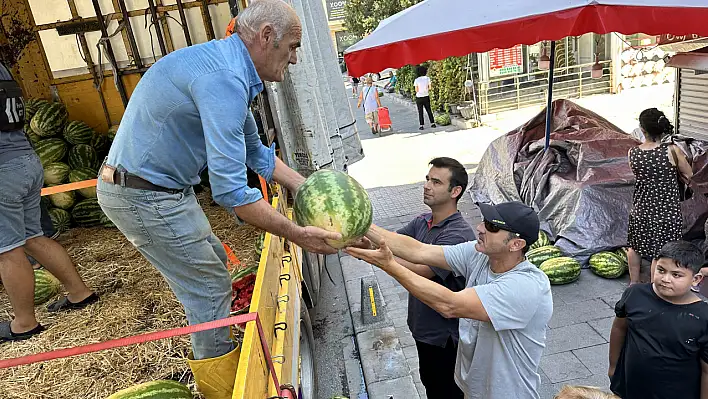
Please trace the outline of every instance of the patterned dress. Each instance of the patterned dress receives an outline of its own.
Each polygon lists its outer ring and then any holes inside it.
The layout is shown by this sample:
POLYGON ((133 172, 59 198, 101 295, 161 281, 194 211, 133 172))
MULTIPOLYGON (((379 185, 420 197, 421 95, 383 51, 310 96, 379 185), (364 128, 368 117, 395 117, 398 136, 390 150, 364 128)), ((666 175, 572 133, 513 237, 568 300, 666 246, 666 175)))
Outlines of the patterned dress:
POLYGON ((643 150, 637 147, 631 149, 629 154, 630 166, 636 178, 633 207, 629 217, 628 236, 628 244, 644 258, 656 259, 663 245, 670 241, 680 240, 682 235, 682 219, 677 178, 678 169, 669 160, 669 144, 663 144, 651 150, 643 150))

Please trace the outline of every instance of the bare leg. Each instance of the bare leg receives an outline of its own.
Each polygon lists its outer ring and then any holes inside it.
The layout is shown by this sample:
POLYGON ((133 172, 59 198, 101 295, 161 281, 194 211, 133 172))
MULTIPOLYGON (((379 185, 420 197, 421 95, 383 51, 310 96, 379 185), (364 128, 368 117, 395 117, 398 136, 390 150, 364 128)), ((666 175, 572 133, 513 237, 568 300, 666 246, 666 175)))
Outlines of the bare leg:
POLYGON ((640 276, 641 258, 639 254, 631 248, 628 248, 627 252, 628 256, 628 266, 630 278, 630 285, 640 282, 640 276))
POLYGON ((21 333, 29 331, 37 327, 38 323, 35 317, 34 308, 34 274, 33 269, 28 260, 22 247, 0 254, 0 276, 2 280, 9 297, 15 317, 11 322, 11 331, 15 333, 21 333))
POLYGON ((34 258, 59 280, 64 286, 68 292, 67 298, 73 303, 77 303, 85 299, 92 294, 92 291, 86 286, 76 270, 72 261, 65 249, 58 243, 44 236, 41 236, 27 241, 25 248, 28 254, 34 258))

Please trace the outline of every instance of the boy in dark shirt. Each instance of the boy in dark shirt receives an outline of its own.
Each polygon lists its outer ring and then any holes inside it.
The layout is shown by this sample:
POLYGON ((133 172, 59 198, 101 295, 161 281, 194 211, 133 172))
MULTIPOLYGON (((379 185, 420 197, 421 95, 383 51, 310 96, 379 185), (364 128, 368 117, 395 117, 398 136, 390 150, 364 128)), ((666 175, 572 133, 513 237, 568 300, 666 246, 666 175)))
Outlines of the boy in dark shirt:
POLYGON ((626 289, 615 307, 616 318, 611 329, 608 374, 611 379, 611 390, 624 399, 708 399, 708 305, 691 292, 691 287, 699 284, 703 277, 700 270, 705 260, 702 252, 696 245, 683 241, 674 241, 666 244, 661 250, 651 284, 634 284, 626 289))

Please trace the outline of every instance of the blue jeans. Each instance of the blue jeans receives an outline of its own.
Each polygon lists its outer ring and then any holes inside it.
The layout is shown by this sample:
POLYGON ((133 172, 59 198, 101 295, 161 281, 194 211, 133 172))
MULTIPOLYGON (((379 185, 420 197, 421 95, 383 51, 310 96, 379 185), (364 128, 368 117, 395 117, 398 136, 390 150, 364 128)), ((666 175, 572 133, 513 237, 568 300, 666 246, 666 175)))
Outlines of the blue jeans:
MULTIPOLYGON (((232 291, 230 275, 226 268, 227 256, 221 242, 213 233, 208 220, 199 204, 192 188, 176 194, 129 188, 104 182, 99 179, 97 189, 98 201, 103 211, 125 236, 150 263, 159 270, 184 308, 189 324, 196 324, 225 318, 229 316, 232 291)), ((229 335, 229 328, 220 328, 192 334, 191 341, 195 360, 216 357, 229 352, 235 347, 229 335)))
POLYGON ((43 184, 43 169, 38 157, 33 153, 22 155, 0 164, 0 254, 8 252, 25 244, 28 239, 35 238, 43 235, 41 223, 40 195, 43 184))

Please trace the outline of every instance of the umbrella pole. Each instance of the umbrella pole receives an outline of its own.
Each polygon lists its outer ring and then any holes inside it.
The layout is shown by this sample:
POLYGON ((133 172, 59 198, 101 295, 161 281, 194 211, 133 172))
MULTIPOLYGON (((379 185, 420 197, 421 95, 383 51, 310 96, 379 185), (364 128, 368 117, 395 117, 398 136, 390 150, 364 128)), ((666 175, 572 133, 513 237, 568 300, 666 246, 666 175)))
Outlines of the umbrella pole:
POLYGON ((545 145, 544 150, 548 150, 550 143, 551 119, 552 112, 553 90, 554 69, 555 63, 555 55, 556 45, 555 41, 551 41, 550 64, 548 78, 548 94, 546 112, 545 140, 545 145))

